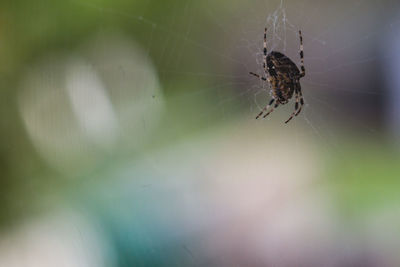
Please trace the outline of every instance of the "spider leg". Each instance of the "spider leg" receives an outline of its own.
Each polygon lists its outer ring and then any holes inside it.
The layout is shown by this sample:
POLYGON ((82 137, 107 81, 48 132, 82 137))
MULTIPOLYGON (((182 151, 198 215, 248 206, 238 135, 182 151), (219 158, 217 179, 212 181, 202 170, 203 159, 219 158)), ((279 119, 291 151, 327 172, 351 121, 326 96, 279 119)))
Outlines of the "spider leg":
POLYGON ((304 102, 301 90, 301 88, 298 89, 298 90, 300 102, 300 106, 298 111, 296 112, 295 116, 298 116, 301 111, 303 106, 304 106, 304 102))
POLYGON ((303 40, 302 33, 303 32, 299 31, 300 43, 300 52, 301 66, 301 70, 300 77, 304 77, 305 75, 304 58, 304 53, 303 49, 304 51, 303 40))
MULTIPOLYGON (((299 92, 296 88, 295 90, 296 98, 296 103, 294 107, 294 111, 293 111, 292 116, 291 114, 288 120, 287 118, 287 121, 284 122, 287 123, 292 120, 294 116, 298 116, 295 114, 298 114, 299 104, 300 97, 299 96, 299 92)), ((300 108, 301 110, 301 107, 300 108)))
POLYGON ((264 33, 263 50, 263 67, 266 74, 267 72, 267 29, 266 27, 264 33))
POLYGON ((258 119, 265 111, 269 109, 272 104, 273 104, 275 100, 276 99, 272 98, 268 105, 264 107, 264 109, 257 115, 256 119, 258 119))
POLYGON ((250 74, 258 78, 263 81, 264 81, 268 80, 264 77, 261 77, 261 76, 255 73, 251 72, 250 73, 250 74))
POLYGON ((297 111, 299 107, 299 97, 300 96, 296 95, 296 104, 294 108, 294 110, 292 114, 293 115, 290 115, 289 119, 286 119, 288 120, 284 122, 287 123, 292 120, 295 115, 296 117, 298 113, 297 111))
POLYGON ((279 101, 278 103, 276 103, 272 109, 262 117, 265 118, 269 115, 269 114, 273 112, 275 108, 276 109, 279 105, 279 101))
POLYGON ((292 120, 294 116, 298 116, 301 111, 303 106, 304 106, 304 102, 301 90, 301 88, 297 88, 299 89, 296 89, 296 97, 295 110, 291 115, 289 119, 285 122, 286 124, 292 120), (300 106, 299 104, 300 101, 300 106))

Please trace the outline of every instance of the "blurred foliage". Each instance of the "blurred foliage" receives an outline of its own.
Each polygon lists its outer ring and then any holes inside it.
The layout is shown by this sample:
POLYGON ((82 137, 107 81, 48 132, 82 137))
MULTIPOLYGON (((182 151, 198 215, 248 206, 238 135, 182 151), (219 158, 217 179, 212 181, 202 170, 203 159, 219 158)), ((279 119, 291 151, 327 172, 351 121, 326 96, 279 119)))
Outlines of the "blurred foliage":
MULTIPOLYGON (((274 165, 277 174, 283 168, 292 168, 283 184, 297 183, 296 178, 312 181, 304 194, 325 192, 334 209, 330 222, 352 227, 386 212, 392 214, 400 201, 400 156, 397 148, 392 147, 391 139, 382 133, 385 96, 374 64, 379 55, 375 51, 381 25, 372 19, 365 20, 374 25, 371 30, 368 24, 358 25, 358 21, 387 10, 386 5, 373 1, 348 4, 312 1, 287 1, 287 11, 296 14, 287 29, 274 25, 284 36, 286 52, 298 56, 297 26, 309 26, 303 37, 318 48, 311 53, 311 44, 306 54, 311 64, 304 82, 306 107, 296 121, 289 125, 281 123, 293 108, 294 104, 287 105, 274 115, 279 124, 271 120, 253 122, 255 111, 265 103, 268 93, 260 82, 249 78, 247 67, 260 66, 262 36, 254 25, 264 27, 266 16, 277 16, 272 23, 287 23, 278 20, 280 0, 253 1, 251 6, 248 1, 129 0, 70 0, 62 1, 40 0, 1 0, 0 5, 0 230, 25 221, 27 217, 71 207, 96 220, 95 224, 106 231, 107 239, 116 251, 118 266, 163 266, 167 261, 172 266, 186 266, 195 263, 196 257, 186 245, 190 241, 225 238, 224 231, 241 232, 238 222, 231 223, 229 211, 240 207, 249 194, 239 197, 215 178, 225 171, 227 185, 232 182, 229 167, 236 163, 234 170, 244 169, 240 178, 247 179, 247 174, 271 178, 269 164, 263 157, 267 154, 283 165, 274 165), (46 160, 24 124, 19 100, 23 79, 47 55, 75 56, 97 33, 114 32, 139 45, 138 51, 150 60, 149 72, 155 70, 159 95, 146 95, 151 101, 160 103, 153 128, 147 131, 148 123, 140 113, 138 121, 144 136, 133 149, 126 143, 90 151, 98 157, 93 161, 82 159, 82 167, 57 168, 46 160), (309 177, 296 176, 302 166, 301 159, 295 162, 287 155, 308 157, 315 152, 323 158, 313 161, 309 177), (213 228, 214 219, 225 212, 228 219, 209 238, 200 226, 213 228), (204 140, 224 151, 218 156, 202 150, 204 140), (259 171, 252 165, 244 165, 256 157, 263 163, 259 171), (255 12, 262 9, 256 3, 272 8, 258 17, 255 12), (342 118, 357 131, 341 128, 342 118), (221 207, 215 207, 212 197, 222 202, 221 207), (368 88, 356 87, 360 79, 368 88), (235 155, 232 161, 224 161, 229 154, 235 155), (340 22, 333 12, 342 12, 340 22), (247 56, 253 66, 243 63, 247 56), (211 174, 216 165, 225 165, 211 174), (231 138, 229 143, 215 144, 231 138), (215 190, 214 186, 221 186, 224 190, 215 190), (321 21, 311 21, 314 15, 321 21), (224 128, 223 123, 235 125, 224 128), (379 12, 373 9, 377 6, 382 8, 379 12), (330 11, 326 18, 322 11, 330 11)), ((248 227, 253 237, 263 238, 253 226, 272 214, 268 221, 273 221, 274 213, 267 209, 283 209, 283 217, 288 223, 273 233, 294 234, 286 229, 296 224, 297 213, 307 217, 307 210, 298 209, 294 199, 287 212, 278 202, 251 208, 254 218, 235 218, 248 227)), ((109 66, 110 56, 100 67, 108 71, 129 74, 119 61, 109 66)), ((286 191, 271 179, 271 195, 285 198, 286 191)), ((238 233, 239 246, 249 244, 246 234, 238 233)), ((316 218, 305 218, 306 230, 312 220, 326 214, 317 210, 316 218)), ((277 33, 271 42, 277 48, 283 41, 277 33)), ((257 192, 265 196, 264 186, 256 183, 257 192)), ((397 223, 399 219, 393 216, 394 220, 383 218, 383 223, 397 223)), ((131 90, 130 84, 121 82, 121 86, 131 90)), ((324 224, 320 227, 329 232, 331 227, 324 224)), ((289 236, 277 236, 281 243, 289 236)), ((84 66, 97 63, 82 61, 84 66)), ((78 147, 77 154, 87 155, 78 147)), ((46 73, 37 72, 46 79, 46 73)))
MULTIPOLYGON (((28 138, 21 121, 16 102, 20 78, 35 60, 52 51, 72 51, 83 42, 94 32, 104 29, 118 29, 130 35, 146 50, 156 66, 162 83, 165 95, 169 97, 167 105, 168 114, 159 129, 164 129, 157 140, 147 146, 151 149, 155 146, 180 139, 190 133, 221 120, 222 116, 209 116, 219 104, 213 90, 200 91, 204 88, 212 87, 218 77, 212 76, 205 80, 191 75, 179 75, 183 72, 200 72, 221 73, 221 69, 232 71, 231 61, 226 62, 212 55, 224 51, 226 42, 234 42, 235 36, 218 44, 215 51, 209 48, 204 43, 217 38, 221 29, 217 30, 214 22, 216 15, 208 16, 208 9, 212 3, 214 11, 218 10, 218 20, 228 20, 228 13, 237 14, 246 2, 236 0, 234 5, 230 5, 228 1, 193 1, 197 12, 193 15, 186 12, 188 1, 180 0, 159 1, 93 0, 89 1, 79 0, 58 1, 40 0, 3 0, 0 4, 0 116, 0 168, 2 175, 0 181, 0 223, 8 222, 34 211, 35 202, 45 195, 53 201, 42 201, 52 206, 60 191, 75 187, 81 180, 67 179, 66 175, 50 168, 37 154, 28 138), (193 116, 201 107, 208 107, 207 112, 200 120, 192 120, 193 116), (190 23, 191 35, 196 39, 190 39, 185 36, 190 23), (207 50, 208 56, 196 51, 196 47, 207 50), (184 48, 187 43, 191 43, 190 48, 184 48), (176 103, 190 103, 183 106, 176 103)), ((399 201, 396 190, 399 186, 398 174, 400 173, 398 157, 376 140, 368 141, 369 145, 349 145, 345 142, 339 144, 341 153, 333 154, 329 172, 330 185, 336 188, 339 198, 349 213, 355 213, 389 201, 399 201)), ((99 169, 77 174, 81 177, 91 177, 104 168, 103 164, 99 169)), ((232 92, 218 91, 219 99, 227 99, 232 92)), ((241 104, 232 99, 229 105, 236 107, 241 104)), ((118 155, 110 155, 114 161, 118 161, 118 155)))
MULTIPOLYGON (((26 133, 17 108, 17 98, 21 77, 30 67, 33 62, 52 51, 71 52, 96 31, 107 29, 117 29, 133 37, 146 50, 158 69, 165 95, 175 96, 176 92, 199 89, 212 83, 213 77, 209 78, 207 82, 201 81, 195 77, 188 76, 184 79, 175 73, 181 71, 194 71, 198 69, 219 69, 216 58, 206 58, 192 50, 177 58, 178 51, 183 49, 185 45, 182 41, 188 25, 189 14, 185 10, 188 2, 181 0, 159 1, 127 1, 123 0, 111 1, 102 0, 86 1, 73 0, 69 1, 58 1, 40 0, 36 1, 20 0, 6 0, 0 2, 0 57, 2 61, 0 68, 0 91, 1 121, 0 167, 2 173, 0 181, 0 223, 18 220, 18 215, 25 215, 35 211, 34 207, 37 200, 42 200, 43 196, 57 196, 63 188, 76 187, 76 180, 49 167, 36 152, 26 133), (193 70, 188 70, 186 66, 194 66, 193 70)), ((195 105, 210 104, 213 95, 196 94, 171 99, 169 111, 171 119, 166 119, 160 127, 169 130, 163 133, 162 140, 173 140, 212 121, 204 116, 203 121, 192 121, 190 116, 197 111, 192 107, 185 112, 175 104, 185 98, 184 103, 195 97, 195 105)), ((198 12, 191 30, 199 40, 212 38, 213 31, 202 12, 198 12)), ((56 203, 47 199, 41 204, 51 205, 56 203)), ((199 9, 207 9, 207 3, 197 5, 199 9)), ((222 13, 224 7, 219 5, 222 13)), ((205 94, 212 94, 211 90, 205 94)), ((160 142, 153 142, 153 146, 160 142)))
POLYGON ((398 191, 400 184, 399 173, 400 175, 400 156, 397 150, 386 143, 373 139, 364 137, 357 140, 353 139, 346 140, 340 146, 333 149, 333 153, 330 153, 327 174, 329 178, 328 186, 334 193, 335 201, 339 206, 344 215, 348 218, 359 220, 367 216, 370 216, 379 210, 385 210, 385 206, 390 208, 400 202, 400 198, 398 191))

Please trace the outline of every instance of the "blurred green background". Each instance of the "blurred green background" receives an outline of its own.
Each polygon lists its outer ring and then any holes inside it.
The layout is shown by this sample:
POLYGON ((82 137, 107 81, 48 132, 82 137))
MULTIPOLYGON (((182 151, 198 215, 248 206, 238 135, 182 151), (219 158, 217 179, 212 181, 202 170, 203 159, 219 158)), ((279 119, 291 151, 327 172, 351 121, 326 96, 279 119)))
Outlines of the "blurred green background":
POLYGON ((49 1, 3 0, 0 4, 0 141, 0 266, 58 266, 61 262, 66 266, 400 266, 400 164, 400 83, 398 76, 400 69, 400 5, 395 1, 284 1, 254 0, 250 1, 140 0, 49 1), (281 51, 299 64, 298 29, 303 31, 306 75, 301 82, 306 105, 302 113, 287 125, 283 123, 294 109, 294 102, 279 108, 263 121, 254 118, 270 99, 268 85, 249 75, 250 71, 262 74, 262 38, 264 27, 268 27, 268 49, 281 51))

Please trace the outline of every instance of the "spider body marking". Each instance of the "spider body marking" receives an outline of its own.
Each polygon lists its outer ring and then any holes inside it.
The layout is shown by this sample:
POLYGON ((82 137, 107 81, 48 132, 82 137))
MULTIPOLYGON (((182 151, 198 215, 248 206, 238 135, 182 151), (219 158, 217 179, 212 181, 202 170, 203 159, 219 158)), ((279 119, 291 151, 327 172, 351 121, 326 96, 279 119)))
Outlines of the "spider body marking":
POLYGON ((285 123, 287 123, 300 113, 304 104, 304 102, 301 90, 300 79, 305 76, 304 60, 303 43, 301 31, 299 31, 300 43, 301 71, 292 60, 280 52, 274 51, 267 53, 267 40, 266 36, 267 32, 267 28, 265 28, 264 37, 263 62, 264 71, 267 78, 261 76, 252 72, 250 74, 257 77, 263 81, 268 81, 272 94, 272 98, 267 106, 260 112, 256 118, 257 119, 265 112, 270 109, 263 117, 264 118, 280 105, 287 104, 294 94, 296 99, 295 106, 295 110, 290 117, 285 123), (275 101, 275 105, 271 108, 275 101))

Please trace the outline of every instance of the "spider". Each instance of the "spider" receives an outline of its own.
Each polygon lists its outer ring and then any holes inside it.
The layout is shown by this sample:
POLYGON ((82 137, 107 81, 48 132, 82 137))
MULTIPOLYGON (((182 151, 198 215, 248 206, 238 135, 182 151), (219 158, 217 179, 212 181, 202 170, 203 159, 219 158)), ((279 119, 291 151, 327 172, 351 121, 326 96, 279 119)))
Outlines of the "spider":
POLYGON ((300 113, 303 106, 304 102, 301 90, 300 79, 305 76, 304 58, 302 33, 299 30, 300 46, 301 72, 294 62, 282 53, 275 51, 267 52, 267 29, 266 27, 264 32, 263 65, 264 71, 268 78, 264 77, 252 72, 249 73, 263 81, 268 81, 272 94, 272 98, 267 106, 257 115, 256 120, 275 103, 274 107, 265 114, 263 118, 267 117, 271 113, 280 105, 287 104, 294 94, 296 98, 295 110, 290 117, 285 123, 287 123, 300 113))

